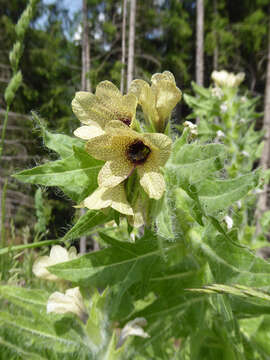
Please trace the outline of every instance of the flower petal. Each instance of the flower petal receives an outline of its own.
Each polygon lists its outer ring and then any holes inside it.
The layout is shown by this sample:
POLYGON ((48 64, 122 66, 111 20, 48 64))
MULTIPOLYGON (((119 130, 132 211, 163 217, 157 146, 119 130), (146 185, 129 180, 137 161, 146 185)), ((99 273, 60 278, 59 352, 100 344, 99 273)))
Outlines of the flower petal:
POLYGON ((38 277, 46 280, 50 280, 55 281, 58 279, 56 275, 50 273, 47 269, 47 267, 53 265, 50 260, 50 257, 48 256, 43 256, 38 258, 37 258, 33 265, 32 272, 33 270, 34 275, 38 277))
POLYGON ((158 167, 153 164, 149 161, 148 160, 145 164, 140 167, 137 168, 140 178, 140 183, 143 188, 150 198, 156 199, 157 200, 161 198, 165 190, 165 182, 164 178, 162 174, 158 169, 158 167))
POLYGON ((128 336, 137 336, 145 338, 149 338, 150 336, 148 333, 143 330, 143 327, 147 325, 147 322, 145 318, 135 318, 134 320, 130 321, 125 325, 120 334, 119 340, 117 346, 118 347, 122 346, 128 336))
MULTIPOLYGON (((127 125, 120 121, 116 120, 114 120, 110 121, 110 122, 106 124, 105 130, 108 134, 109 133, 113 130, 116 129, 124 129, 128 131, 129 131, 130 128, 127 125)), ((116 131, 115 133, 117 136, 118 132, 118 131, 116 131)))
POLYGON ((104 187, 113 187, 119 184, 127 178, 130 174, 133 168, 133 166, 130 162, 126 161, 125 157, 123 155, 121 158, 120 156, 117 160, 111 161, 107 161, 100 171, 98 177, 98 182, 99 186, 104 187))
POLYGON ((67 249, 59 245, 54 245, 51 249, 50 254, 51 255, 47 256, 38 257, 35 262, 34 262, 32 271, 36 276, 47 280, 51 280, 55 281, 58 280, 57 275, 56 277, 53 273, 52 275, 47 268, 50 266, 77 258, 77 254, 76 249, 72 246, 67 252, 67 249))
POLYGON ((56 312, 54 313, 63 314, 71 312, 75 314, 85 321, 86 313, 86 309, 84 304, 83 299, 78 287, 69 289, 64 294, 59 292, 55 292, 51 294, 48 300, 47 307, 47 313, 56 312))
POLYGON ((68 253, 67 249, 59 245, 55 245, 51 247, 50 254, 51 264, 57 264, 62 262, 67 261, 69 260, 68 253))
POLYGON ((156 96, 156 106, 160 121, 163 122, 170 117, 172 110, 181 99, 182 95, 182 93, 179 88, 175 86, 175 84, 170 81, 166 80, 161 80, 151 86, 152 89, 156 96))
POLYGON ((88 141, 85 148, 88 153, 92 156, 97 159, 106 161, 107 160, 111 160, 115 158, 118 154, 118 152, 116 155, 116 152, 112 152, 112 137, 106 133, 105 134, 88 140, 88 141))
POLYGON ((158 113, 156 109, 156 96, 148 84, 146 84, 142 89, 140 94, 139 103, 141 104, 143 111, 144 115, 145 115, 149 122, 157 123, 158 121, 158 113))
POLYGON ((140 98, 141 91, 144 86, 147 85, 149 86, 147 82, 143 80, 140 79, 136 79, 131 82, 129 89, 129 93, 133 94, 137 97, 138 101, 140 98))
POLYGON ((134 94, 128 93, 128 94, 123 96, 122 101, 122 106, 130 113, 131 121, 131 122, 129 126, 131 126, 131 128, 136 115, 136 111, 138 100, 136 96, 134 94))
POLYGON ((87 208, 92 209, 100 209, 105 208, 110 206, 119 212, 126 215, 133 215, 133 211, 126 198, 125 192, 123 184, 121 184, 113 188, 104 188, 100 187, 92 194, 84 200, 84 204, 87 208))
POLYGON ((133 207, 134 216, 130 216, 128 217, 128 221, 133 227, 137 227, 136 228, 141 226, 144 225, 144 214, 147 213, 148 203, 149 202, 144 201, 143 197, 139 194, 138 198, 136 199, 135 204, 133 207))
POLYGON ((106 192, 109 189, 100 187, 97 189, 89 196, 83 201, 84 205, 89 209, 93 210, 97 210, 109 207, 111 205, 112 201, 110 197, 106 196, 106 192))
POLYGON ((154 74, 151 78, 151 81, 153 84, 156 83, 161 80, 166 80, 172 82, 175 86, 175 83, 176 85, 174 76, 171 72, 167 71, 162 72, 164 73, 158 73, 154 74))
POLYGON ((87 125, 87 124, 92 125, 93 121, 96 122, 103 128, 105 123, 108 111, 107 111, 106 107, 102 107, 97 97, 93 93, 81 91, 76 93, 75 97, 72 102, 72 109, 77 118, 83 123, 87 125))
POLYGON ((159 166, 164 166, 167 161, 168 160, 171 153, 172 141, 169 137, 163 134, 157 133, 145 133, 143 137, 152 143, 155 147, 159 149, 159 151, 156 155, 155 158, 157 161, 159 166))
POLYGON ((86 126, 82 126, 78 128, 74 131, 74 135, 82 139, 87 140, 88 140, 94 137, 99 136, 104 134, 104 132, 98 124, 93 122, 93 124, 86 126))
POLYGON ((122 95, 118 88, 111 82, 106 80, 99 83, 96 88, 96 96, 103 97, 101 98, 111 99, 115 97, 122 97, 122 95))
POLYGON ((112 199, 112 203, 111 207, 118 211, 119 212, 126 215, 133 215, 133 211, 131 207, 126 198, 125 189, 123 184, 119 184, 119 185, 111 189, 107 189, 108 194, 110 190, 110 195, 112 199))

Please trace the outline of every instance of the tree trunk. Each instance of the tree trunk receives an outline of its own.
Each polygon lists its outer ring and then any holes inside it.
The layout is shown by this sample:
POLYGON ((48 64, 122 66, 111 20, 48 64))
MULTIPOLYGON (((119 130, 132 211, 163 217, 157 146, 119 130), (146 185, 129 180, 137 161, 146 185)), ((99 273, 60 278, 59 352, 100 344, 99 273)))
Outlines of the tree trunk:
MULTIPOLYGON (((91 91, 91 85, 89 77, 90 65, 90 51, 89 34, 88 17, 88 13, 87 0, 82 0, 83 21, 82 32, 82 56, 81 61, 82 61, 81 84, 81 90, 84 91, 91 91)), ((84 254, 85 252, 86 254, 86 243, 87 239, 86 236, 84 236, 80 238, 80 253, 84 254)), ((82 216, 86 213, 85 209, 81 209, 80 211, 82 216)))
POLYGON ((203 86, 203 82, 204 60, 204 5, 203 0, 197 0, 197 4, 196 23, 196 81, 198 85, 203 86))
POLYGON ((84 91, 91 91, 91 85, 89 77, 90 67, 90 49, 89 34, 88 17, 88 13, 87 0, 83 0, 82 4, 83 16, 82 37, 82 65, 81 86, 81 90, 84 91))
POLYGON ((123 0, 122 5, 122 56, 121 61, 122 65, 121 74, 121 82, 120 89, 123 94, 125 90, 125 75, 126 57, 126 16, 127 4, 127 0, 123 0))
POLYGON ((127 89, 129 89, 130 84, 133 78, 134 68, 134 56, 135 38, 135 34, 136 14, 136 0, 130 0, 130 10, 129 31, 129 39, 128 56, 128 60, 127 81, 127 89))
MULTIPOLYGON (((214 34, 215 44, 213 60, 213 70, 218 70, 218 34, 216 30, 214 28, 214 34)), ((218 14, 217 5, 217 1, 219 0, 213 0, 214 16, 215 21, 216 21, 218 14)), ((214 25, 215 27, 215 23, 214 21, 214 25)))
MULTIPOLYGON (((265 170, 269 167, 270 159, 270 10, 269 13, 268 42, 268 54, 267 59, 266 82, 265 88, 264 111, 263 128, 265 132, 264 142, 265 141, 260 163, 261 169, 265 170)), ((256 232, 259 233, 261 229, 259 222, 260 218, 267 209, 267 195, 268 185, 267 182, 264 186, 263 191, 259 196, 258 203, 257 201, 256 218, 257 224, 256 228, 256 232)))

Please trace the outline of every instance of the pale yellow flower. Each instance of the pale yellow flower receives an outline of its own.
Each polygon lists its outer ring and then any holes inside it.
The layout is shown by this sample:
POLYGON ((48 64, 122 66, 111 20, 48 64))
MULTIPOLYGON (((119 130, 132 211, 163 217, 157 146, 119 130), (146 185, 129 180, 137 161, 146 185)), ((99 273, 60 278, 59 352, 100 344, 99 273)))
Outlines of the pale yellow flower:
POLYGON ((106 208, 111 207, 122 214, 134 216, 133 211, 127 200, 123 183, 122 183, 112 188, 104 187, 100 187, 95 190, 92 194, 83 201, 84 206, 89 209, 93 209, 97 210, 106 208))
POLYGON ((61 314, 72 313, 76 315, 84 322, 87 318, 87 312, 82 296, 80 292, 79 287, 74 287, 76 288, 67 289, 64 294, 59 292, 55 292, 52 294, 50 296, 47 303, 47 313, 56 313, 61 314))
POLYGON ((58 280, 57 276, 49 272, 50 271, 46 268, 48 267, 60 263, 72 260, 76 258, 77 258, 77 252, 75 247, 71 247, 68 251, 66 248, 60 246, 60 245, 56 245, 51 248, 50 255, 48 256, 44 256, 37 258, 33 265, 33 269, 32 270, 35 275, 43 279, 55 281, 58 280))
POLYGON ((157 73, 152 76, 151 81, 151 86, 143 80, 138 79, 132 81, 129 92, 135 94, 139 103, 142 107, 143 112, 149 123, 153 124, 157 132, 164 132, 168 121, 175 106, 181 100, 182 94, 180 90, 176 85, 174 75, 168 71, 164 71, 163 73, 157 73))
POLYGON ((137 97, 133 94, 122 95, 116 86, 112 83, 108 81, 103 81, 97 85, 95 94, 83 91, 77 92, 72 102, 72 108, 74 113, 81 122, 85 125, 76 129, 74 133, 76 136, 86 140, 104 133, 104 130, 107 123, 113 120, 118 120, 131 127, 134 125, 137 103, 137 97))
POLYGON ((222 87, 228 87, 232 88, 237 87, 242 83, 245 77, 245 75, 243 72, 239 73, 236 76, 234 73, 230 73, 225 70, 220 70, 222 71, 213 71, 211 77, 217 86, 222 87))
POLYGON ((118 185, 130 176, 135 169, 137 170, 140 180, 141 185, 150 198, 159 199, 161 198, 165 189, 165 181, 162 173, 160 167, 164 166, 170 156, 172 140, 164 134, 154 133, 137 133, 124 124, 118 121, 112 121, 106 128, 105 134, 88 140, 86 147, 86 151, 95 158, 106 161, 98 176, 98 183, 101 188, 112 188, 118 185))

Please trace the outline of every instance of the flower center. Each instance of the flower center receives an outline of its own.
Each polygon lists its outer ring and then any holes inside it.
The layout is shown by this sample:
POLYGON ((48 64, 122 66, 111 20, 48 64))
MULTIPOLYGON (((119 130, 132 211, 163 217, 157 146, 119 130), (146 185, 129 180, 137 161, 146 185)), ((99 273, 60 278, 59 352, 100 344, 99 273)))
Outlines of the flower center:
POLYGON ((128 117, 120 117, 117 119, 125 124, 125 125, 130 126, 131 122, 131 119, 128 117))
POLYGON ((136 140, 130 145, 129 145, 126 152, 128 160, 132 162, 133 164, 138 165, 143 164, 147 159, 151 151, 149 147, 145 145, 142 141, 138 140, 136 140))

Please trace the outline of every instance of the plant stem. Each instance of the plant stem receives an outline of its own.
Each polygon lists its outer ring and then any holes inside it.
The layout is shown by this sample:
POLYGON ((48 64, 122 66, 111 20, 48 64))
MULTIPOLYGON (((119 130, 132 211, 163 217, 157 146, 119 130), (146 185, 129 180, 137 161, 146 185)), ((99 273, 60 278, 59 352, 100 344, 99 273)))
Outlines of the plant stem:
POLYGON ((47 240, 34 243, 19 245, 7 247, 0 249, 0 255, 3 255, 9 252, 16 251, 18 251, 26 249, 39 247, 49 245, 51 245, 62 241, 61 239, 57 239, 55 240, 47 240))
POLYGON ((0 154, 0 159, 1 157, 3 152, 5 137, 6 129, 8 120, 9 106, 10 105, 7 105, 6 112, 5 111, 5 116, 2 130, 1 137, 0 154))
POLYGON ((8 180, 6 179, 4 184, 3 189, 1 196, 1 248, 4 248, 6 245, 6 240, 5 225, 6 205, 6 195, 8 180))

